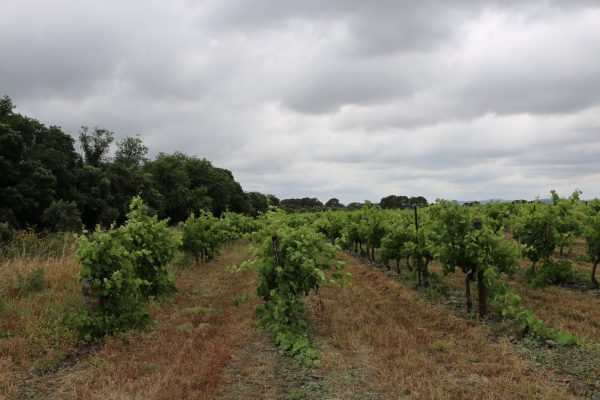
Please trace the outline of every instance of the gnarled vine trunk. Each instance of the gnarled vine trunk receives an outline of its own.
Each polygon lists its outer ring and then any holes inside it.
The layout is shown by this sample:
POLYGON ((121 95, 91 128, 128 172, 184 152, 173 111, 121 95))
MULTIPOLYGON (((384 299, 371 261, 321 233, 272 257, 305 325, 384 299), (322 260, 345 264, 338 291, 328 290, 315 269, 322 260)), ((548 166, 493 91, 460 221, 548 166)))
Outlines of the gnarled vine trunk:
POLYGON ((473 279, 474 272, 475 271, 471 270, 466 274, 465 279, 465 289, 466 299, 467 311, 471 313, 472 307, 472 300, 471 296, 470 283, 473 279))
POLYGON ((593 265, 592 269, 591 278, 593 286, 597 289, 600 288, 600 286, 596 278, 596 272, 597 266, 600 260, 600 254, 598 255, 596 255, 593 265))
POLYGON ((477 274, 478 296, 478 311, 480 316, 483 317, 487 314, 487 297, 486 288, 484 280, 484 272, 483 268, 478 268, 477 274))

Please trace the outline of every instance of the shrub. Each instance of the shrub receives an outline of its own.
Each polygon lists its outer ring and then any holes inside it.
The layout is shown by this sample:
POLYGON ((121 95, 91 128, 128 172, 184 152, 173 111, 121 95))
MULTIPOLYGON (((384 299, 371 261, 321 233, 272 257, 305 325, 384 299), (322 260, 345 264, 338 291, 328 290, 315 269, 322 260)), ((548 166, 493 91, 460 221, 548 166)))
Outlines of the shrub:
POLYGON ((531 283, 534 287, 538 287, 547 285, 564 284, 573 283, 575 276, 570 262, 566 260, 560 260, 555 262, 546 261, 541 264, 536 275, 532 278, 531 283))
POLYGON ((2 222, 4 223, 0 223, 0 245, 9 241, 10 241, 16 231, 14 229, 10 224, 2 222))
POLYGON ((148 208, 139 196, 135 196, 130 203, 130 211, 127 215, 127 222, 121 227, 123 244, 131 255, 136 276, 142 279, 145 283, 141 288, 143 297, 155 296, 169 293, 175 290, 174 280, 168 275, 167 264, 174 258, 176 251, 180 244, 179 240, 167 226, 167 220, 159 221, 156 216, 150 216, 148 208))
POLYGON ((196 263, 203 259, 207 262, 212 259, 217 255, 220 247, 225 239, 225 234, 224 225, 220 224, 218 219, 213 217, 211 213, 203 212, 197 219, 193 212, 183 225, 182 246, 183 251, 194 257, 196 263))
POLYGON ((147 326, 149 319, 146 309, 146 301, 152 296, 167 293, 175 289, 173 280, 168 274, 166 267, 175 254, 179 241, 166 225, 166 221, 160 221, 154 216, 149 216, 147 208, 138 196, 131 201, 127 222, 122 227, 105 232, 97 229, 90 239, 81 236, 76 256, 83 266, 80 276, 84 284, 84 294, 87 290, 88 314, 80 317, 79 327, 85 339, 90 340, 112 333, 129 329, 143 328, 147 326))
POLYGON ((85 340, 90 340, 102 337, 106 334, 128 329, 145 327, 149 321, 144 299, 139 288, 146 283, 135 274, 133 256, 123 244, 124 240, 124 230, 112 230, 106 233, 97 229, 90 240, 81 236, 76 256, 83 266, 80 277, 84 283, 84 292, 88 290, 88 314, 80 317, 79 328, 85 340))
POLYGON ((323 284, 343 284, 343 280, 349 275, 341 272, 345 265, 341 261, 337 263, 331 279, 326 276, 326 272, 332 265, 338 247, 324 242, 323 236, 307 226, 297 228, 281 225, 277 229, 278 236, 272 237, 265 233, 263 244, 255 251, 256 260, 242 264, 241 269, 248 268, 257 270, 261 278, 256 293, 266 301, 257 310, 261 323, 268 329, 279 348, 307 364, 314 363, 319 353, 310 344, 304 306, 300 298, 319 288, 323 284), (274 249, 276 245, 278 249, 277 257, 274 249))
POLYGON ((52 202, 49 207, 44 210, 42 220, 45 226, 49 231, 58 232, 80 232, 83 226, 80 212, 75 202, 70 202, 60 199, 60 200, 52 202))

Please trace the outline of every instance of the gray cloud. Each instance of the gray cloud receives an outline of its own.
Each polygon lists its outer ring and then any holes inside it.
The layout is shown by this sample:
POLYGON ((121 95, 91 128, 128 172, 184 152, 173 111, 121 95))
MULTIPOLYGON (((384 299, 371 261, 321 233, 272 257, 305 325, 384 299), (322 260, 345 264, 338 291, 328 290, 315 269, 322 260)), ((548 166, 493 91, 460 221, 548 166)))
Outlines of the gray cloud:
POLYGON ((427 1, 256 1, 226 0, 170 2, 150 1, 86 3, 66 0, 51 3, 27 0, 6 4, 0 17, 0 94, 10 95, 20 111, 45 123, 59 125, 75 136, 81 124, 110 128, 119 137, 140 133, 153 152, 179 150, 212 160, 216 164, 231 170, 247 190, 258 190, 284 196, 338 197, 343 201, 376 200, 390 193, 466 199, 545 196, 552 187, 566 194, 578 187, 588 196, 600 196, 599 188, 600 104, 600 9, 595 1, 467 1, 449 2, 427 1))

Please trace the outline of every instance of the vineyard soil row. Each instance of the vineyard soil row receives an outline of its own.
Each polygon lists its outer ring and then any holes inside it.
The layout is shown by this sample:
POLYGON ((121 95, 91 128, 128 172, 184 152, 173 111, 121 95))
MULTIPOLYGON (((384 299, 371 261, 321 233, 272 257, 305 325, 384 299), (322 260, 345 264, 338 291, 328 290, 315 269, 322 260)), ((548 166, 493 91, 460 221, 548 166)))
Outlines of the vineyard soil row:
POLYGON ((240 240, 226 246, 218 258, 207 264, 194 265, 177 273, 176 282, 179 292, 151 304, 150 313, 155 323, 147 333, 123 333, 107 339, 105 345, 86 360, 31 379, 21 389, 21 396, 30 398, 117 399, 125 398, 304 399, 377 399, 406 398, 423 399, 490 398, 514 399, 537 398, 544 399, 569 398, 577 391, 576 382, 518 356, 515 347, 505 339, 490 340, 487 327, 447 311, 447 306, 429 303, 407 286, 367 267, 358 260, 340 253, 353 277, 351 286, 346 288, 323 286, 319 294, 307 296, 306 303, 313 329, 312 341, 321 352, 318 365, 308 368, 278 351, 264 330, 254 325, 254 309, 259 301, 254 293, 258 278, 254 272, 231 274, 225 269, 250 257, 250 243, 240 240))

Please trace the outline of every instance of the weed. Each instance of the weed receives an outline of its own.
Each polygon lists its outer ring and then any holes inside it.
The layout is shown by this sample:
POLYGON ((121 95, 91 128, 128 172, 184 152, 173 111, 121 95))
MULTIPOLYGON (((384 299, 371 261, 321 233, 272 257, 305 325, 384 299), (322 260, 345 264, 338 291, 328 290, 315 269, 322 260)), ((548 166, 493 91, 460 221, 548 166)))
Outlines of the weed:
POLYGON ((287 400, 302 400, 307 399, 309 394, 306 388, 302 387, 300 388, 293 388, 288 392, 287 396, 287 400))
POLYGON ((177 252, 171 264, 173 268, 177 271, 181 271, 186 269, 190 267, 191 266, 193 261, 192 256, 186 253, 181 252, 177 252))
POLYGON ((566 260, 558 260, 560 261, 552 262, 546 261, 541 264, 538 271, 531 280, 531 284, 535 287, 539 287, 547 285, 574 283, 574 274, 572 266, 570 262, 566 260))
POLYGON ((234 299, 233 304, 237 307, 239 308, 241 305, 251 300, 252 296, 246 293, 234 299))
POLYGON ((45 274, 42 268, 39 267, 23 275, 20 271, 15 271, 15 279, 12 286, 12 291, 17 293, 21 295, 33 292, 41 291, 45 286, 45 274))
POLYGON ((453 346, 454 345, 450 342, 443 340, 435 340, 429 344, 429 350, 436 352, 446 352, 452 348, 453 346))

